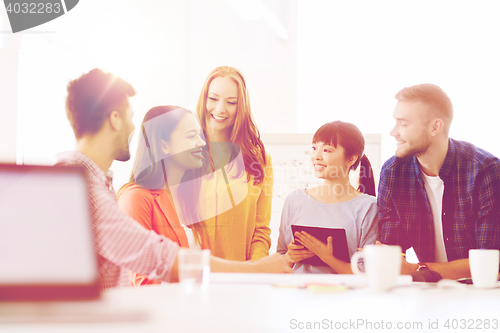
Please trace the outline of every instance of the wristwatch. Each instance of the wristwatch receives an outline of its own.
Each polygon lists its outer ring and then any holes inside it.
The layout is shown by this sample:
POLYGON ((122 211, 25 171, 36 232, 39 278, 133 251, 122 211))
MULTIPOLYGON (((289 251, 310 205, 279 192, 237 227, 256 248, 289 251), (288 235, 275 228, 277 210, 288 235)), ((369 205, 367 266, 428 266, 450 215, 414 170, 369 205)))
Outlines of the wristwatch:
POLYGON ((424 263, 418 263, 418 268, 411 274, 414 282, 436 282, 442 279, 442 277, 438 272, 434 271, 433 271, 424 263))

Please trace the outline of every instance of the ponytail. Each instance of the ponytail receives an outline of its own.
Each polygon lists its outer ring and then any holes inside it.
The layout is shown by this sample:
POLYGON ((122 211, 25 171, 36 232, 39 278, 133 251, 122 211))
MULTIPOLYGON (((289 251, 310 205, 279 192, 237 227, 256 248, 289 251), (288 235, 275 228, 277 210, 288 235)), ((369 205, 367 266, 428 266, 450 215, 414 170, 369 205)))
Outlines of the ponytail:
POLYGON ((376 196, 375 187, 375 182, 371 165, 371 163, 364 153, 362 157, 361 156, 359 175, 359 182, 358 191, 374 196, 376 196))

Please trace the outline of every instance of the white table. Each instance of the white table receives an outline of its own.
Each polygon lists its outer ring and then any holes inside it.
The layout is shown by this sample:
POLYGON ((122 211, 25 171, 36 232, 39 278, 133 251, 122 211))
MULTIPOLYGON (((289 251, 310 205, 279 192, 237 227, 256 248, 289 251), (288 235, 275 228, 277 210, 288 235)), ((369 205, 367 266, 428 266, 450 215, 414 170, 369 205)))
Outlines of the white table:
MULTIPOLYGON (((101 300, 84 302, 18 303, 0 303, 0 332, 147 332, 309 332, 314 330, 304 328, 308 325, 315 326, 320 331, 338 331, 339 325, 344 327, 341 331, 366 332, 370 322, 374 331, 385 332, 390 324, 393 332, 442 332, 479 331, 475 329, 460 330, 460 320, 474 320, 474 327, 478 327, 481 319, 482 332, 500 332, 500 289, 478 290, 471 286, 455 289, 408 283, 408 280, 400 280, 400 286, 387 293, 373 295, 365 288, 358 288, 340 292, 315 292, 307 289, 284 287, 292 285, 301 285, 306 279, 291 276, 254 274, 213 274, 208 291, 186 295, 179 284, 167 284, 134 288, 113 289, 104 292, 101 300), (485 320, 498 321, 498 329, 485 329, 485 320), (434 327, 437 319, 438 329, 429 329, 430 322, 434 327), (449 318, 450 329, 443 326, 449 318), (264 282, 278 283, 279 287, 264 282), (397 325, 404 325, 402 330, 397 329, 397 325)), ((349 285, 360 285, 359 277, 349 276, 309 276, 307 281, 336 283, 341 279, 349 285)))

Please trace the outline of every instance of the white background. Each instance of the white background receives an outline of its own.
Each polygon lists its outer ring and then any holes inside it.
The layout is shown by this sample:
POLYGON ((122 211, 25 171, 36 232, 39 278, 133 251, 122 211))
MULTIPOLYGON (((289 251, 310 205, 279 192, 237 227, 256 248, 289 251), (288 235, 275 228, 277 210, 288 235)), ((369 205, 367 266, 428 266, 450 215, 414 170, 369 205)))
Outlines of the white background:
MULTIPOLYGON (((388 135, 393 123, 394 94, 405 86, 426 82, 438 84, 449 94, 456 109, 450 136, 469 141, 500 156, 500 141, 495 134, 499 115, 500 69, 499 60, 500 4, 496 1, 461 2, 457 1, 354 1, 268 0, 262 1, 288 32, 288 40, 281 39, 264 19, 242 20, 226 0, 172 0, 168 1, 110 0, 84 0, 62 17, 24 32, 11 35, 5 10, 0 10, 1 27, 0 46, 3 53, 0 77, 0 113, 3 136, 14 133, 17 162, 52 164, 56 152, 72 148, 75 142, 64 112, 65 86, 71 80, 95 67, 117 74, 133 84, 139 94, 131 100, 136 113, 134 121, 137 127, 147 109, 160 104, 174 104, 193 109, 206 75, 216 66, 226 64, 241 68, 248 81, 254 114, 261 132, 313 132, 325 122, 337 119, 354 122, 364 133, 382 133, 382 161, 392 156, 395 142, 388 135), (7 95, 17 89, 16 104, 7 95), (17 81, 7 80, 14 69, 17 81), (18 120, 13 122, 13 112, 18 120)), ((118 186, 128 178, 130 164, 114 163, 118 186)), ((5 148, 9 141, 1 140, 5 148)))
MULTIPOLYGON (((64 110, 67 83, 95 67, 111 72, 130 82, 139 94, 130 100, 136 114, 134 121, 138 128, 146 111, 155 105, 174 104, 194 110, 200 90, 207 75, 217 65, 230 65, 239 68, 247 79, 254 115, 261 133, 312 133, 325 122, 338 119, 355 123, 363 133, 382 133, 382 162, 395 151, 395 142, 388 134, 393 125, 394 94, 405 86, 427 82, 439 85, 448 93, 454 105, 455 116, 449 136, 474 143, 500 157, 500 140, 498 134, 500 83, 500 1, 412 1, 262 0, 265 7, 286 30, 288 39, 281 37, 265 19, 254 15, 254 20, 248 20, 230 6, 234 2, 222 0, 82 0, 75 8, 60 18, 24 32, 12 35, 5 10, 0 11, 0 161, 34 164, 52 164, 57 152, 73 149, 75 141, 64 110)), ((116 162, 111 166, 115 173, 115 190, 128 180, 131 164, 116 162)), ((131 151, 134 158, 136 144, 133 140, 131 151)))

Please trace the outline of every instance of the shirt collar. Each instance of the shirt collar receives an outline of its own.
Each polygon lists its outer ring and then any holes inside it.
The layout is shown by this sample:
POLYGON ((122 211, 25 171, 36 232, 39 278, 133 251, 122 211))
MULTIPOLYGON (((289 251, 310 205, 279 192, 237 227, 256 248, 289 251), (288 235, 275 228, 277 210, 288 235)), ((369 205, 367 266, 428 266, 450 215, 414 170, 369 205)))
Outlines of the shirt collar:
POLYGON ((418 161, 417 157, 413 156, 410 158, 412 158, 414 171, 416 175, 418 180, 422 180, 421 172, 420 167, 420 165, 418 161))
POLYGON ((94 161, 84 154, 77 151, 67 151, 57 154, 59 162, 70 164, 75 163, 83 165, 87 167, 88 172, 99 178, 103 181, 108 182, 112 182, 113 173, 110 169, 106 174, 102 169, 100 169, 94 161))
POLYGON ((456 158, 456 146, 452 139, 448 139, 448 150, 444 161, 443 164, 440 169, 439 174, 439 175, 442 179, 451 175, 453 169, 453 165, 456 158))
MULTIPOLYGON (((448 148, 446 156, 442 166, 441 167, 439 173, 439 178, 443 179, 451 174, 453 169, 453 161, 455 160, 456 152, 456 146, 452 139, 448 139, 448 148)), ((420 165, 417 158, 413 155, 413 167, 418 179, 422 179, 420 165)))

